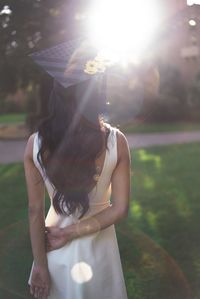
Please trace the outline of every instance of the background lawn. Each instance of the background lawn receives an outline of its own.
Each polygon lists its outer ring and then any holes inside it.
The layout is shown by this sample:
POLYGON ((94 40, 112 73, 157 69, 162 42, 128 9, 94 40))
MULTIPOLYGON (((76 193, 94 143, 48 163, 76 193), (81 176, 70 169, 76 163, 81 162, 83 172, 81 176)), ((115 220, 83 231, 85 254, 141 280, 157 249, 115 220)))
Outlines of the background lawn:
POLYGON ((149 133, 162 132, 166 132, 193 131, 200 131, 200 123, 186 122, 158 123, 146 123, 134 122, 136 123, 129 124, 122 126, 121 125, 121 130, 126 133, 149 133))
MULTIPOLYGON (((167 132, 188 131, 200 131, 200 122, 183 122, 161 123, 143 123, 139 121, 135 121, 135 122, 129 124, 123 125, 120 128, 123 132, 128 133, 146 133, 163 132, 167 132)), ((4 125, 15 124, 25 123, 27 115, 24 113, 12 113, 8 114, 0 114, 0 125, 4 125)))
POLYGON ((0 124, 14 124, 25 123, 26 118, 26 114, 24 113, 17 113, 15 114, 1 114, 0 117, 0 124))
MULTIPOLYGON (((199 151, 200 143, 185 144, 136 150, 132 152, 133 175, 131 208, 128 219, 116 225, 118 239, 129 299, 200 299, 200 246, 199 229, 200 225, 199 176, 200 162, 199 151)), ((0 228, 0 298, 13 299, 30 298, 26 289, 26 285, 32 261, 31 249, 28 233, 27 210, 27 200, 23 170, 23 165, 19 163, 0 167, 0 185, 1 195, 0 228)))

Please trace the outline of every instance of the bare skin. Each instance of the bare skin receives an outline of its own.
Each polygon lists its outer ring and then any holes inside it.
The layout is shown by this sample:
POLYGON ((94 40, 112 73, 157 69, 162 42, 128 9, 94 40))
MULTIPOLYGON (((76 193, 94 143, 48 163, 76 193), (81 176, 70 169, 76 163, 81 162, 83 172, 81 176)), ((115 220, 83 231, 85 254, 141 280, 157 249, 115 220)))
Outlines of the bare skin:
POLYGON ((35 298, 39 298, 46 299, 49 293, 50 287, 50 278, 47 261, 45 242, 45 211, 44 206, 45 186, 40 174, 33 161, 33 145, 34 133, 29 139, 25 150, 24 159, 24 165, 28 196, 29 227, 31 239, 32 249, 34 260, 34 266, 32 275, 32 279, 30 288, 30 292, 35 298))
MULTIPOLYGON (((34 261, 34 265, 30 290, 31 294, 36 298, 46 299, 50 289, 50 275, 49 275, 46 251, 49 251, 61 248, 68 242, 74 239, 97 232, 110 226, 111 225, 116 223, 128 215, 130 196, 130 154, 126 138, 120 131, 118 135, 117 147, 118 151, 118 163, 112 175, 111 183, 112 193, 112 205, 93 216, 82 220, 75 224, 70 225, 64 228, 52 227, 45 227, 44 199, 44 193, 45 187, 41 176, 33 161, 33 147, 34 133, 28 140, 24 156, 24 164, 26 180, 28 192, 29 218, 30 234, 34 261), (47 238, 47 244, 45 244, 45 230, 48 231, 47 238)), ((96 162, 102 168, 105 156, 105 149, 96 162)))

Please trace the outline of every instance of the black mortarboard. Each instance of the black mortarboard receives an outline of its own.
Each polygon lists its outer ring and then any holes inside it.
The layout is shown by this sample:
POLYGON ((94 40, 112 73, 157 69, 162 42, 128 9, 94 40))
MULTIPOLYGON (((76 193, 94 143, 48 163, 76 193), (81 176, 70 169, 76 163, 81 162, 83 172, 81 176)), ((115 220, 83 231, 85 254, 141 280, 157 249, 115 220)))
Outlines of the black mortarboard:
POLYGON ((37 52, 31 54, 30 57, 60 84, 65 88, 75 85, 77 86, 77 100, 81 107, 82 114, 90 121, 95 121, 98 114, 104 113, 106 109, 106 81, 105 72, 109 62, 98 55, 97 50, 82 39, 77 39, 75 40, 71 40, 53 47, 37 52))

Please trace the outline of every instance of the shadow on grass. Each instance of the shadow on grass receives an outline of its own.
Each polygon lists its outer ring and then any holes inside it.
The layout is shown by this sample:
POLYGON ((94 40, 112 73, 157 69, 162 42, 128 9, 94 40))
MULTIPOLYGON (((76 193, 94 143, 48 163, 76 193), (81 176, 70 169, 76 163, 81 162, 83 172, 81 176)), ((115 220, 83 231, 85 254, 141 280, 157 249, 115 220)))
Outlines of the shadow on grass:
POLYGON ((145 234, 139 230, 130 226, 128 222, 126 222, 117 226, 117 232, 122 262, 129 299, 152 299, 156 298, 169 299, 191 299, 191 289, 186 277, 174 259, 160 246, 145 234))
MULTIPOLYGON (((166 252, 146 235, 140 231, 132 228, 126 220, 125 222, 117 226, 117 232, 125 277, 129 299, 154 298, 187 299, 191 298, 189 285, 184 275, 174 260, 166 252)), ((29 289, 27 283, 32 262, 32 258, 28 232, 27 229, 27 221, 20 221, 8 226, 0 231, 0 242, 2 245, 0 251, 0 292, 1 298, 10 298, 14 299, 25 298, 32 298, 29 294, 29 289)))

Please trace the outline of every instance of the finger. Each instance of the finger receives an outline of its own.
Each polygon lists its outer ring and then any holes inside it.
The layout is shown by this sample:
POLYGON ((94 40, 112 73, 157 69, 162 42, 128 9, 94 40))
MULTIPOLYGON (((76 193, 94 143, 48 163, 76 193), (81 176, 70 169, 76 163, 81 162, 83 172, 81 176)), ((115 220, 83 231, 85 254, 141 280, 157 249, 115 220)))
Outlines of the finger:
POLYGON ((37 298, 37 287, 33 287, 33 294, 34 298, 37 298))
POLYGON ((33 295, 34 295, 34 290, 32 285, 30 285, 30 294, 33 295))
POLYGON ((48 247, 47 249, 46 247, 46 251, 47 253, 51 251, 52 249, 48 247))
POLYGON ((50 241, 46 244, 46 250, 49 251, 53 250, 54 248, 54 243, 50 241))
POLYGON ((48 232, 50 231, 50 227, 46 226, 45 227, 45 231, 48 232))
POLYGON ((49 233, 46 238, 48 239, 46 240, 52 240, 57 239, 57 236, 54 234, 49 233))
POLYGON ((37 286, 33 285, 32 284, 31 291, 31 295, 35 297, 33 298, 38 298, 38 292, 37 288, 38 290, 37 286))
POLYGON ((41 297, 41 293, 40 288, 38 288, 37 293, 37 297, 35 297, 40 299, 41 297))
POLYGON ((45 226, 45 230, 48 232, 49 232, 57 228, 56 226, 45 226))
POLYGON ((58 248, 59 246, 59 244, 55 243, 50 243, 49 246, 49 250, 53 250, 58 248))
POLYGON ((57 231, 51 231, 47 233, 46 236, 48 238, 58 238, 60 235, 61 234, 57 231))
POLYGON ((51 236, 49 237, 56 237, 54 238, 59 237, 63 235, 63 230, 62 228, 54 227, 50 227, 52 228, 48 229, 48 231, 46 235, 47 235, 47 237, 51 236))
POLYGON ((47 252, 50 252, 55 249, 51 246, 49 246, 47 250, 49 251, 47 252))
POLYGON ((58 246, 54 245, 50 246, 49 246, 47 250, 49 251, 47 252, 50 252, 56 249, 58 249, 58 246))
POLYGON ((48 287, 50 286, 46 287, 46 295, 49 296, 50 296, 50 287, 48 287))
POLYGON ((48 299, 48 298, 44 293, 43 296, 42 295, 41 299, 48 299))
POLYGON ((42 288, 41 286, 38 290, 38 294, 39 298, 43 298, 44 290, 43 286, 42 288))
POLYGON ((36 286, 35 285, 34 292, 34 296, 35 298, 39 298, 39 288, 36 286))
POLYGON ((51 243, 48 239, 46 243, 46 248, 49 249, 47 248, 51 247, 51 243))
POLYGON ((49 288, 45 288, 44 291, 42 299, 47 299, 48 295, 49 297, 50 291, 49 293, 49 288))
POLYGON ((47 246, 53 247, 57 244, 59 240, 57 239, 48 239, 47 246))
POLYGON ((48 231, 45 236, 47 238, 57 237, 58 233, 54 231, 50 230, 52 231, 48 231))

